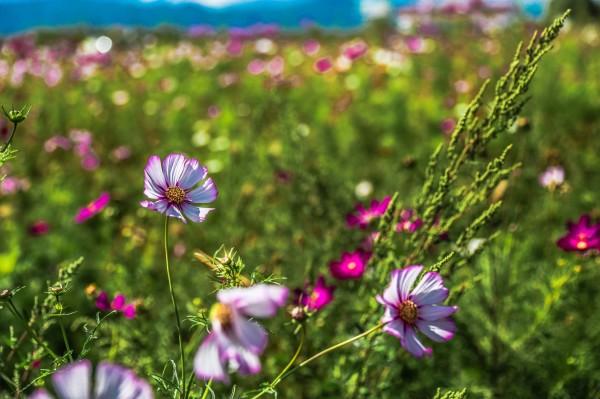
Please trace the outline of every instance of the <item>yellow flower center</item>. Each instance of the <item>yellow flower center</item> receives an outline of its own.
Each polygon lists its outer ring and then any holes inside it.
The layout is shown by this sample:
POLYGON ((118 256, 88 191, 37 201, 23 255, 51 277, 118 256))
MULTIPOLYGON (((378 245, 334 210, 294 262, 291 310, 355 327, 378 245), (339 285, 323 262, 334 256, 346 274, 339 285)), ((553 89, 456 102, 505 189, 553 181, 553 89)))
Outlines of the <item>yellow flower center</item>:
POLYGON ((349 264, 348 262, 347 268, 350 270, 352 270, 356 268, 357 266, 356 262, 350 262, 349 264))
POLYGON ((414 302, 410 300, 405 300, 407 301, 402 302, 398 308, 398 312, 401 319, 405 322, 409 324, 414 324, 417 319, 418 313, 418 307, 414 302))
POLYGON ((583 241, 578 241, 576 245, 577 249, 582 250, 583 250, 587 249, 588 245, 587 242, 583 241))
POLYGON ((210 316, 211 320, 219 322, 222 328, 226 329, 230 328, 232 324, 233 312, 232 308, 230 306, 220 303, 215 303, 211 309, 210 316))
POLYGON ((165 194, 169 202, 179 205, 183 203, 185 199, 186 195, 185 191, 181 188, 176 186, 172 187, 170 187, 166 190, 166 194, 165 194))

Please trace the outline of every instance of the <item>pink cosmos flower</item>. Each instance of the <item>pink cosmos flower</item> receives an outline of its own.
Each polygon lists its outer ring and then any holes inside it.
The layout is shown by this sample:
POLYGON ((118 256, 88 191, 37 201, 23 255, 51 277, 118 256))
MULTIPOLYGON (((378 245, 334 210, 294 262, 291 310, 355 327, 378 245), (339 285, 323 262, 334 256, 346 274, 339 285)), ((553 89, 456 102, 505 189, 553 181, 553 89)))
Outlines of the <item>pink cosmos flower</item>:
POLYGON ((351 228, 358 226, 361 229, 365 229, 371 221, 384 215, 392 197, 386 196, 381 201, 373 200, 368 208, 365 208, 362 204, 358 204, 355 208, 354 212, 346 216, 347 226, 351 228))
POLYGON ((399 221, 396 226, 396 232, 404 232, 413 233, 421 227, 423 223, 421 219, 415 216, 414 210, 411 209, 401 210, 399 221))
POLYGON ((298 302, 301 305, 306 307, 312 311, 318 311, 326 307, 329 303, 333 301, 334 297, 335 286, 331 285, 331 286, 326 285, 325 277, 321 275, 317 278, 316 282, 312 288, 306 288, 299 293, 298 302))
POLYGON ((368 51, 368 46, 363 40, 358 40, 344 45, 342 51, 342 55, 349 60, 353 61, 363 56, 368 51))
POLYGON ((371 256, 371 254, 360 250, 352 252, 347 252, 343 253, 340 260, 330 262, 329 266, 332 276, 339 280, 358 279, 365 273, 366 267, 371 256))
POLYGON ((372 232, 366 236, 361 243, 359 248, 368 253, 372 252, 374 245, 376 241, 379 237, 381 235, 380 232, 372 232))
POLYGON ((275 285, 259 284, 248 288, 232 288, 219 291, 217 295, 219 302, 213 305, 210 314, 212 325, 212 330, 200 346, 194 360, 194 369, 197 377, 201 379, 228 382, 227 368, 234 369, 242 375, 256 374, 262 370, 259 357, 263 352, 267 343, 267 333, 260 325, 248 318, 269 318, 274 317, 280 307, 285 305, 288 294, 288 288, 275 285))
POLYGON ((88 360, 79 360, 63 367, 52 375, 51 380, 56 396, 51 395, 48 391, 41 389, 34 392, 28 399, 117 399, 152 399, 154 396, 150 386, 146 381, 138 377, 134 371, 119 365, 107 362, 100 362, 95 371, 95 379, 92 375, 92 363, 88 360))
POLYGON ((565 180, 565 173, 564 169, 560 166, 551 166, 546 169, 539 177, 539 183, 544 187, 553 190, 563 184, 565 180))
POLYGON ((86 206, 79 209, 75 218, 75 222, 79 224, 84 222, 91 218, 102 211, 108 204, 110 200, 110 194, 104 191, 98 198, 91 202, 86 206))
POLYGON ((49 153, 53 152, 59 148, 65 150, 69 150, 71 147, 71 142, 66 136, 56 135, 45 141, 44 146, 44 150, 49 153))
POLYGON ((207 178, 207 169, 194 159, 188 158, 181 154, 170 154, 162 162, 158 156, 150 156, 145 169, 145 187, 144 194, 151 200, 141 201, 141 205, 150 210, 165 214, 170 217, 178 218, 184 222, 188 219, 194 222, 203 222, 212 208, 199 207, 193 204, 213 202, 217 198, 218 192, 212 178, 207 178))
POLYGON ((416 334, 418 330, 434 342, 443 342, 451 340, 456 332, 456 327, 450 316, 459 309, 455 306, 445 306, 440 304, 448 297, 448 289, 444 287, 443 279, 439 273, 433 272, 427 272, 413 289, 423 269, 422 265, 414 265, 392 271, 390 285, 384 290, 383 294, 376 297, 377 301, 386 307, 382 321, 385 325, 383 331, 399 339, 402 346, 415 357, 421 357, 432 354, 431 348, 425 347, 416 334))
POLYGON ((38 220, 29 225, 28 230, 29 234, 32 236, 42 236, 48 233, 50 229, 50 225, 44 220, 38 220))
POLYGON ((565 251, 569 252, 573 251, 584 252, 593 249, 600 250, 600 223, 596 224, 591 224, 591 219, 589 215, 584 214, 579 219, 577 223, 569 222, 567 224, 568 233, 557 241, 557 245, 565 251))
POLYGON ((319 73, 324 73, 328 71, 333 67, 333 63, 329 57, 325 57, 319 59, 315 61, 314 66, 315 71, 319 73))
POLYGON ((317 40, 312 39, 306 40, 303 45, 303 49, 306 54, 309 55, 314 55, 319 52, 320 48, 320 44, 317 40))
POLYGON ((254 59, 249 62, 249 63, 247 67, 248 72, 253 75, 258 75, 264 72, 264 71, 266 67, 266 63, 262 60, 258 59, 254 59))
POLYGON ((115 296, 111 302, 110 299, 106 291, 101 291, 96 298, 95 304, 97 308, 102 311, 107 312, 113 310, 122 313, 125 318, 130 319, 134 319, 136 315, 136 307, 135 303, 127 303, 125 295, 119 294, 115 295, 115 296))

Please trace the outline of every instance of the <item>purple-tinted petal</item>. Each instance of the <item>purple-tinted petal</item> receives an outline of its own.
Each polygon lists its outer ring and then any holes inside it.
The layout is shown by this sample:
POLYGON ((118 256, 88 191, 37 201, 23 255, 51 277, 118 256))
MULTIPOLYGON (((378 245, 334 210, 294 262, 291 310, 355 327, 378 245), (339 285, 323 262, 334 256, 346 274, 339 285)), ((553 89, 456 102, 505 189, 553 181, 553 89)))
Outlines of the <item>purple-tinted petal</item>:
POLYGON ((403 339, 402 343, 406 350, 414 356, 419 358, 428 355, 430 355, 432 351, 431 348, 425 347, 419 340, 413 327, 408 327, 405 331, 404 339, 403 339))
POLYGON ((28 397, 28 399, 53 399, 53 398, 46 390, 42 389, 37 389, 33 394, 28 397))
POLYGON ((215 334, 212 333, 207 336, 195 355, 194 362, 194 370, 197 377, 206 380, 212 379, 218 381, 227 382, 229 381, 219 348, 215 334))
POLYGON ((118 365, 106 362, 101 362, 98 366, 96 372, 95 399, 152 399, 153 395, 150 387, 148 383, 140 378, 131 370, 118 365))
POLYGON ((92 367, 90 361, 86 360, 82 360, 65 366, 52 375, 52 381, 54 389, 60 399, 90 399, 91 383, 91 373, 92 367))
POLYGON ((193 203, 209 203, 215 200, 218 196, 218 192, 216 187, 212 178, 208 178, 203 184, 191 191, 186 195, 186 200, 187 200, 193 203))
POLYGON ((178 186, 184 174, 187 159, 184 155, 180 154, 170 154, 164 159, 163 164, 163 171, 166 181, 167 187, 171 187, 178 186))
POLYGON ((419 319, 428 321, 432 321, 448 317, 454 313, 458 310, 458 306, 430 305, 424 305, 418 309, 418 315, 419 319))
POLYGON ((387 333, 401 340, 403 340, 405 335, 406 328, 406 324, 400 319, 396 319, 396 320, 390 322, 386 324, 383 328, 383 332, 387 333))
POLYGON ((149 158, 144 171, 145 175, 145 189, 144 193, 148 198, 153 199, 158 199, 162 194, 167 187, 165 177, 163 172, 160 158, 157 156, 151 156, 149 158))
MULTIPOLYGON (((394 273, 392 276, 392 281, 389 287, 384 292, 384 297, 387 291, 390 296, 390 298, 394 298, 393 291, 395 287, 397 293, 395 297, 399 297, 401 302, 406 300, 410 294, 411 289, 420 273, 423 269, 423 265, 411 265, 399 270, 394 271, 396 279, 396 284, 394 284, 394 273)), ((396 301, 391 303, 397 304, 400 302, 396 301)))
POLYGON ((198 207, 187 203, 181 204, 181 207, 184 215, 189 219, 194 222, 199 223, 204 221, 208 214, 215 208, 210 208, 198 207))
POLYGON ((136 308, 134 304, 128 304, 124 306, 122 310, 123 316, 128 319, 134 319, 136 316, 136 308))
POLYGON ((419 283, 410 294, 412 300, 419 306, 436 304, 445 300, 448 295, 448 289, 445 288, 443 284, 443 280, 440 274, 435 272, 428 272, 423 277, 419 283))
POLYGON ((168 206, 165 212, 167 216, 177 218, 184 222, 184 223, 188 223, 187 222, 181 210, 176 206, 168 206))
POLYGON ((430 321, 418 320, 416 324, 419 330, 429 338, 436 342, 444 342, 448 341, 453 338, 456 330, 456 326, 454 322, 450 319, 440 319, 442 320, 430 321))
POLYGON ((95 303, 97 308, 102 311, 109 311, 110 309, 110 301, 108 295, 105 291, 101 291, 98 295, 95 303))
POLYGON ((243 375, 251 375, 259 373, 261 369, 261 364, 258 355, 249 351, 240 348, 230 360, 230 363, 233 368, 236 368, 239 373, 243 375))
POLYGON ((263 327, 253 321, 248 320, 244 317, 240 315, 234 315, 233 324, 235 336, 236 340, 246 349, 254 353, 259 354, 263 352, 267 343, 267 334, 263 327))
POLYGON ((197 160, 193 159, 189 159, 185 165, 185 169, 180 181, 179 186, 185 190, 190 189, 206 177, 207 171, 206 167, 202 166, 197 160))
POLYGON ((169 205, 168 201, 165 199, 160 199, 162 200, 154 201, 141 201, 140 204, 141 206, 150 210, 155 211, 161 213, 165 213, 169 205))
POLYGON ((382 323, 387 323, 394 320, 398 318, 398 308, 391 306, 386 306, 385 308, 384 315, 381 320, 382 323))
POLYGON ((232 288, 219 291, 217 295, 220 302, 233 306, 243 314, 253 317, 265 318, 274 316, 279 308, 285 305, 289 291, 286 287, 275 285, 259 284, 246 288, 232 288))

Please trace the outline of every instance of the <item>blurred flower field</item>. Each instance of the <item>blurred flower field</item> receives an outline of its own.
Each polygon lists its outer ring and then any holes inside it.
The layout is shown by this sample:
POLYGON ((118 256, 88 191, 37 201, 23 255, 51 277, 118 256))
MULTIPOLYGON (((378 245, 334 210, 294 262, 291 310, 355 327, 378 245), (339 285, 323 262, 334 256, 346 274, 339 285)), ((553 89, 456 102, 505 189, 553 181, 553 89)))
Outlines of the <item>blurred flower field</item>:
MULTIPOLYGON (((11 140, 14 159, 3 160, 0 188, 0 377, 0 398, 27 397, 48 386, 61 398, 85 397, 60 392, 72 369, 87 370, 86 382, 100 388, 104 373, 136 382, 136 393, 92 397, 241 398, 273 397, 284 398, 448 398, 483 398, 600 398, 600 256, 600 141, 600 26, 568 22, 525 85, 530 59, 516 72, 521 80, 502 87, 493 83, 509 70, 517 45, 543 26, 521 21, 504 26, 493 19, 463 17, 423 19, 399 32, 383 24, 341 35, 311 29, 289 34, 268 26, 217 34, 200 28, 189 32, 120 30, 47 32, 2 39, 0 56, 0 102, 8 111, 32 106, 11 140), (492 122, 477 124, 493 106, 494 95, 520 114, 498 114, 492 122), (469 106, 487 78, 493 81, 481 97, 482 109, 469 106), (442 144, 452 172, 444 174, 438 146, 442 144), (350 341, 322 357, 321 349, 350 341), (165 275, 165 245, 171 274, 165 275), (454 157, 453 146, 468 149, 454 157)), ((14 125, 5 117, 0 122, 1 139, 7 143, 14 125)))

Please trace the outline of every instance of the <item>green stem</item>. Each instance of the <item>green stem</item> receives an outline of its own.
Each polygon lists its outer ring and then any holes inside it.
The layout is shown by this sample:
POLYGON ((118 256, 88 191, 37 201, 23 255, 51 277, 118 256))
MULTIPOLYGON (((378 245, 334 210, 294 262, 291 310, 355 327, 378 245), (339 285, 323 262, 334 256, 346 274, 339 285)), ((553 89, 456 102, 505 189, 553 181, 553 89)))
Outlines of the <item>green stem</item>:
MULTIPOLYGON (((280 375, 270 384, 264 389, 253 397, 250 399, 257 399, 267 393, 267 389, 272 389, 283 380, 305 366, 317 359, 329 353, 369 335, 384 327, 385 323, 380 323, 364 332, 339 343, 333 345, 321 351, 300 363, 295 367, 288 371, 286 371, 294 362, 299 354, 299 350, 298 349, 292 360, 280 375)), ((300 350, 303 343, 303 336, 299 348, 300 350)))
POLYGON ((206 399, 208 396, 209 391, 211 390, 210 388, 212 384, 212 379, 209 379, 208 383, 206 385, 202 396, 201 399, 206 399))
POLYGON ((172 283, 169 259, 168 244, 168 227, 169 217, 165 215, 164 232, 164 243, 165 263, 170 295, 176 318, 176 325, 180 350, 181 364, 181 397, 184 398, 186 397, 185 393, 186 389, 185 380, 185 355, 183 345, 182 332, 180 318, 178 308, 172 283))
POLYGON ((6 151, 11 143, 17 129, 18 124, 16 123, 13 124, 13 129, 10 136, 8 140, 0 150, 0 153, 2 153, 6 151))
POLYGON ((66 334, 62 321, 59 320, 59 324, 61 331, 62 335, 66 348, 70 362, 73 362, 73 358, 72 353, 66 334))
POLYGON ((60 358, 56 353, 49 348, 45 342, 39 338, 35 332, 31 327, 27 321, 20 314, 12 301, 13 300, 8 300, 9 308, 13 314, 16 318, 22 321, 26 329, 35 341, 41 346, 52 356, 55 361, 59 360, 60 358))
POLYGON ((301 335, 299 344, 293 356, 286 366, 277 376, 273 381, 272 386, 277 385, 287 371, 291 368, 297 359, 300 354, 304 344, 305 338, 305 332, 304 325, 300 325, 301 335))

